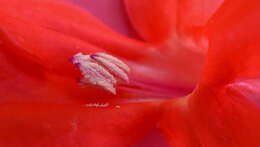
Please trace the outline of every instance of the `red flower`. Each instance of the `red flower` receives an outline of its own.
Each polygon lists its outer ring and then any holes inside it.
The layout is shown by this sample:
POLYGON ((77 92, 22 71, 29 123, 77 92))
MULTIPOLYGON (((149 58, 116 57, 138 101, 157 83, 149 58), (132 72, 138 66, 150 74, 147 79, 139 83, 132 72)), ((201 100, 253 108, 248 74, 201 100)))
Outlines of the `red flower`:
MULTIPOLYGON (((113 146, 132 146, 158 124, 168 140, 170 145, 187 147, 200 146, 257 146, 259 136, 259 110, 257 101, 258 91, 258 74, 257 39, 259 35, 258 28, 259 3, 255 0, 235 2, 228 0, 214 13, 223 1, 217 0, 204 2, 197 0, 182 1, 168 0, 162 2, 157 0, 125 0, 129 16, 134 26, 144 41, 137 41, 115 33, 86 12, 63 1, 46 0, 42 1, 28 0, 0 0, 0 36, 1 42, 0 63, 1 67, 0 84, 0 117, 1 121, 0 146, 10 147, 47 146, 56 147, 113 146), (166 100, 161 98, 177 97, 176 86, 188 88, 193 87, 199 77, 208 45, 209 51, 203 75, 196 89, 189 95, 183 98, 166 100), (81 77, 80 82, 74 79, 81 77), (127 73, 129 65, 131 72, 127 73)), ((179 89, 181 96, 187 91, 179 89)))

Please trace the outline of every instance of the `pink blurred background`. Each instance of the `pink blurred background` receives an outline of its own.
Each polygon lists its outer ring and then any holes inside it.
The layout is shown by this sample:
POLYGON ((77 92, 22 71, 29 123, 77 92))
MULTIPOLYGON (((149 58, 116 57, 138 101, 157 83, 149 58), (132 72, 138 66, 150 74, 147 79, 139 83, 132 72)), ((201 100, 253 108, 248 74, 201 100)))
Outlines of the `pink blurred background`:
POLYGON ((126 13, 123 0, 67 0, 75 4, 84 9, 85 9, 104 23, 110 27, 115 31, 133 38, 139 38, 138 36, 132 27, 126 13))

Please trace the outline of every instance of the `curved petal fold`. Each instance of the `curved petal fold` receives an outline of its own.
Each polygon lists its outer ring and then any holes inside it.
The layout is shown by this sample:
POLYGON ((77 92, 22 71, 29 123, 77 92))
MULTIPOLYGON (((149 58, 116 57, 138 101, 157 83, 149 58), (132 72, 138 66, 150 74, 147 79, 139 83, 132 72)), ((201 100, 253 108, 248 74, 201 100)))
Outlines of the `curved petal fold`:
MULTIPOLYGON (((2 8, 1 11, 1 19, 14 19, 19 22, 29 24, 25 26, 24 30, 30 29, 30 27, 28 26, 39 27, 38 31, 49 31, 59 33, 60 35, 69 36, 74 39, 77 40, 94 45, 100 48, 104 48, 105 50, 114 54, 123 56, 126 58, 132 58, 136 59, 144 56, 146 49, 149 53, 149 45, 133 40, 127 38, 114 32, 85 11, 82 10, 66 2, 62 1, 56 1, 50 0, 42 1, 26 0, 22 3, 17 0, 12 0, 10 1, 4 0, 0 2, 2 8), (144 48, 143 52, 139 51, 144 48), (16 9, 16 11, 12 10, 16 9), (39 29, 42 28, 43 30, 39 29)), ((90 48, 84 48, 84 50, 91 50, 91 46, 90 48)), ((15 30, 18 28, 14 27, 15 28, 8 28, 15 30)), ((47 39, 48 34, 45 34, 47 39)), ((35 32, 34 35, 37 36, 35 32)))
MULTIPOLYGON (((1 22, 1 30, 0 35, 2 43, 1 44, 1 51, 7 55, 14 60, 16 60, 16 57, 24 58, 32 61, 30 62, 35 62, 42 66, 50 72, 53 72, 65 74, 65 75, 73 71, 73 67, 69 60, 75 54, 79 52, 91 53, 103 50, 98 48, 80 40, 74 38, 70 36, 66 36, 58 32, 54 31, 35 25, 21 21, 19 21, 19 18, 7 17, 4 16, 1 22), (72 70, 67 70, 71 68, 72 70), (30 31, 27 30, 30 29, 30 31)), ((24 64, 22 63, 16 63, 19 64, 24 64)))
POLYGON ((224 0, 162 0, 164 1, 158 0, 141 0, 143 1, 135 0, 125 0, 126 6, 131 20, 134 26, 139 33, 145 40, 153 42, 164 42, 170 39, 176 35, 185 35, 183 34, 189 35, 195 33, 199 30, 200 27, 204 26, 212 15, 221 4, 224 0))
POLYGON ((240 80, 222 87, 204 87, 199 89, 189 96, 188 97, 170 101, 164 104, 164 112, 160 121, 160 127, 168 141, 169 145, 173 147, 177 146, 184 147, 199 147, 203 146, 220 147, 239 147, 250 146, 255 147, 259 146, 260 128, 259 124, 260 120, 259 94, 260 92, 259 87, 260 83, 258 78, 256 79, 240 80))
POLYGON ((210 18, 223 2, 223 0, 215 0, 211 1, 207 0, 162 0, 164 1, 156 0, 144 0, 140 1, 136 0, 125 0, 125 4, 132 23, 140 35, 148 42, 154 45, 154 48, 160 52, 165 57, 161 62, 172 63, 166 68, 170 69, 169 73, 173 73, 174 83, 180 84, 192 87, 198 80, 201 74, 203 63, 204 65, 204 58, 208 47, 207 38, 203 32, 205 26, 210 18))
POLYGON ((164 116, 160 124, 162 129, 169 140, 172 146, 176 146, 191 147, 195 146, 226 147, 239 147, 250 146, 255 147, 259 146, 260 129, 259 125, 260 121, 259 92, 259 55, 259 41, 260 31, 258 27, 260 24, 259 18, 260 10, 260 4, 258 0, 244 1, 246 0, 239 1, 227 0, 215 14, 206 26, 209 39, 209 51, 203 75, 195 91, 190 95, 185 98, 175 101, 169 102, 170 104, 164 112, 164 116), (167 122, 167 117, 173 118, 167 122))
POLYGON ((235 1, 228 0, 224 4, 214 16, 210 21, 207 27, 207 31, 209 38, 209 53, 202 82, 206 84, 222 85, 237 79, 244 78, 252 78, 259 77, 260 73, 259 67, 260 61, 258 57, 260 56, 259 52, 260 42, 259 44, 260 30, 258 27, 260 24, 259 18, 260 16, 260 5, 259 1, 254 0, 246 1, 235 1))

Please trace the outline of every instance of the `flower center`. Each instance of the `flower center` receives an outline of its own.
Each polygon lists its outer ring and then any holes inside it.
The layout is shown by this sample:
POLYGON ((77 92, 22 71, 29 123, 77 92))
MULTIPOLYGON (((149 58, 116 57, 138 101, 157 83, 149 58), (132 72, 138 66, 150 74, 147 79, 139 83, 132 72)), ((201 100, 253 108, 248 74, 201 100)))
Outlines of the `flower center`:
POLYGON ((130 68, 123 62, 117 58, 113 56, 109 55, 105 53, 98 53, 87 55, 81 54, 83 53, 79 53, 75 55, 74 55, 72 59, 72 63, 76 65, 80 69, 81 73, 84 77, 80 79, 80 83, 83 85, 93 85, 101 88, 114 94, 116 94, 116 90, 115 86, 116 86, 118 82, 124 82, 128 83, 129 81, 128 73, 130 72, 130 68))

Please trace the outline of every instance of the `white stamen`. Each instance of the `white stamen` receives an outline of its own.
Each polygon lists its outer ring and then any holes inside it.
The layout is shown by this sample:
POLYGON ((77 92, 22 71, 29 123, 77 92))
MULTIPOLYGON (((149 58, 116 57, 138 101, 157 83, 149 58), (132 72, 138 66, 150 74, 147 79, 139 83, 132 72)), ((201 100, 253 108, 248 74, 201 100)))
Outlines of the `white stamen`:
POLYGON ((123 62, 115 57, 112 56, 104 53, 98 53, 94 54, 105 59, 113 63, 119 67, 124 70, 128 73, 130 72, 130 68, 127 66, 129 65, 127 65, 123 62))
POLYGON ((83 84, 89 84, 98 86, 116 95, 116 91, 115 86, 117 83, 117 79, 120 79, 124 81, 124 82, 128 82, 129 80, 128 76, 127 74, 130 70, 128 66, 118 59, 110 55, 103 53, 99 53, 88 55, 84 55, 81 53, 79 53, 73 56, 72 63, 75 64, 79 68, 83 76, 83 78, 79 81, 83 84))
POLYGON ((121 69, 115 64, 114 64, 107 60, 101 57, 95 56, 94 55, 93 59, 102 64, 112 72, 112 74, 113 74, 118 77, 122 79, 123 81, 128 82, 129 82, 128 75, 121 69))

